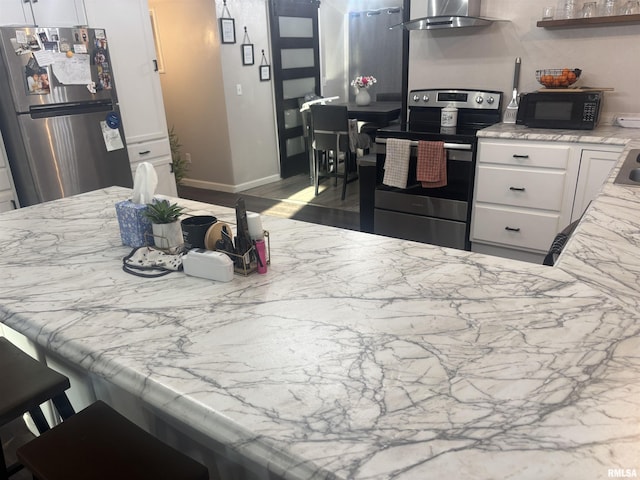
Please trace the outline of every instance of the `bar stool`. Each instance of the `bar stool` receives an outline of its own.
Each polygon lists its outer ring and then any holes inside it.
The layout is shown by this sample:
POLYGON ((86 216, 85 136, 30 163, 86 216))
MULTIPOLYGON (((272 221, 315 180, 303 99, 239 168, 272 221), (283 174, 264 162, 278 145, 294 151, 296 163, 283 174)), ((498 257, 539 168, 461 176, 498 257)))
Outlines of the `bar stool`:
MULTIPOLYGON (((47 431, 50 427, 40 407, 42 403, 51 400, 62 418, 67 419, 75 413, 65 393, 70 386, 68 378, 40 363, 16 347, 4 337, 0 337, 0 384, 2 392, 0 396, 0 426, 3 426, 21 416, 28 411, 40 433, 47 431)), ((7 467, 3 451, 0 447, 0 480, 4 480, 23 468, 19 463, 7 467)))
POLYGON ((163 443, 125 418, 102 401, 97 401, 59 425, 19 448, 17 452, 18 458, 37 480, 112 480, 116 479, 157 480, 208 480, 209 476, 207 467, 163 443))

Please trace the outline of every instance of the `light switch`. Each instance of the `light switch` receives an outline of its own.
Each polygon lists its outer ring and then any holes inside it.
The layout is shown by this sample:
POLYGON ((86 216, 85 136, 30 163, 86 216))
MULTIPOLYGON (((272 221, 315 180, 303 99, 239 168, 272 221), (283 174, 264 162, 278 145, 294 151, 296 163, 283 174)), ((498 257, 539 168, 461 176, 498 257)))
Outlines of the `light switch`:
POLYGON ((237 84, 236 87, 236 91, 238 96, 241 96, 242 94, 242 88, 241 84, 237 84))

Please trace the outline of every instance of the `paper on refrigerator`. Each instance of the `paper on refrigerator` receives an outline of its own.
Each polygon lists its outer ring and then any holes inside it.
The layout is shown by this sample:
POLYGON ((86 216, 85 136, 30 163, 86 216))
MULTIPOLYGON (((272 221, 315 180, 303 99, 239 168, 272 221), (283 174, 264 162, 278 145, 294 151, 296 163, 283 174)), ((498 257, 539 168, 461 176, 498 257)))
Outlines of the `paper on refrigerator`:
POLYGON ((52 64, 53 74, 60 83, 66 85, 86 85, 92 82, 90 66, 90 57, 86 54, 76 54, 70 57, 63 53, 55 53, 54 61, 52 64))

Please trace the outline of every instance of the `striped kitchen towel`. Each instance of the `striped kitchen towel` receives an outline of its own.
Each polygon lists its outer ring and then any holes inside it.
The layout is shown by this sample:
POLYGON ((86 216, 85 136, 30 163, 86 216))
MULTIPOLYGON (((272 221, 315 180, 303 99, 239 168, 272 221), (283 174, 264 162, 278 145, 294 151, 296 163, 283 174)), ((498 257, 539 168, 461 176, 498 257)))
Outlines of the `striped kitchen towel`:
POLYGON ((388 138, 386 145, 386 159, 385 157, 383 184, 389 186, 403 188, 407 187, 409 164, 411 145, 411 141, 402 139, 388 138))
POLYGON ((423 188, 435 188, 442 187, 447 185, 447 169, 446 154, 443 141, 419 141, 417 155, 416 180, 421 182, 423 188))

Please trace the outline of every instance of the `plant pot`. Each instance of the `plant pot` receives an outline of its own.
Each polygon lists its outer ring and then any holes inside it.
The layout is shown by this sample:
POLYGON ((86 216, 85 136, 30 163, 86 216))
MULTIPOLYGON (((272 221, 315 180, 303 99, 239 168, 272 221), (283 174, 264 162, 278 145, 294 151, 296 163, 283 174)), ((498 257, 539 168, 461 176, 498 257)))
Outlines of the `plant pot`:
POLYGON ((172 249, 181 246, 184 242, 180 221, 175 221, 175 222, 164 224, 159 224, 153 223, 152 228, 155 246, 162 249, 172 249))
POLYGON ((368 90, 363 88, 364 89, 359 89, 356 95, 355 100, 356 104, 360 106, 365 106, 370 104, 371 102, 371 98, 369 93, 368 90))

